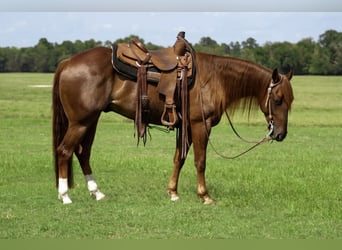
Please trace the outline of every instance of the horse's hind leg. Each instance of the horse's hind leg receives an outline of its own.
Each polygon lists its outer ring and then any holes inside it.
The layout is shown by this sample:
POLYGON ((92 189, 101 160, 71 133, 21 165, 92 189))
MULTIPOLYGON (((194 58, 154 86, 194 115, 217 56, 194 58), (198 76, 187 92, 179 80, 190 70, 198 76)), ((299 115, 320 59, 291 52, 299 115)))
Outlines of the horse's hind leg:
POLYGON ((80 140, 83 136, 87 128, 78 124, 71 124, 68 128, 64 137, 57 149, 58 158, 58 199, 62 200, 63 204, 68 204, 72 202, 68 195, 68 191, 70 180, 72 177, 72 156, 76 147, 79 143, 80 140))
POLYGON ((84 175, 87 185, 87 187, 90 193, 96 200, 100 200, 104 199, 105 195, 98 189, 98 186, 93 176, 90 164, 90 160, 91 148, 93 143, 97 125, 98 118, 91 126, 88 127, 88 128, 85 135, 78 148, 76 148, 75 153, 78 159, 84 175))

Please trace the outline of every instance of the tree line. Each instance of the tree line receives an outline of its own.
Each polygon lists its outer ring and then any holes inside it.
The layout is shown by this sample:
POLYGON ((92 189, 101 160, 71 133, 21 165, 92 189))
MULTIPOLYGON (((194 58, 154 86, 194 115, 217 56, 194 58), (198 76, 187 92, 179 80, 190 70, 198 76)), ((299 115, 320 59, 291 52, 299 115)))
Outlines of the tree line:
MULTIPOLYGON (((219 55, 237 57, 253 61, 271 69, 277 67, 280 71, 285 72, 291 69, 298 75, 342 75, 342 33, 335 30, 328 30, 319 36, 317 42, 312 38, 305 38, 296 43, 284 42, 267 42, 260 46, 255 39, 251 37, 241 42, 219 43, 209 37, 202 37, 199 42, 192 44, 196 51, 219 55)), ((110 41, 103 42, 92 39, 84 41, 77 40, 73 42, 64 40, 61 44, 49 42, 46 38, 41 38, 35 46, 26 48, 8 47, 0 47, 0 72, 54 72, 58 64, 61 60, 88 49, 99 46, 109 46, 114 42, 110 41)), ((163 47, 150 42, 145 43, 144 39, 131 35, 127 37, 118 39, 113 43, 130 42, 133 37, 137 38, 145 44, 148 49, 159 49, 163 47)))

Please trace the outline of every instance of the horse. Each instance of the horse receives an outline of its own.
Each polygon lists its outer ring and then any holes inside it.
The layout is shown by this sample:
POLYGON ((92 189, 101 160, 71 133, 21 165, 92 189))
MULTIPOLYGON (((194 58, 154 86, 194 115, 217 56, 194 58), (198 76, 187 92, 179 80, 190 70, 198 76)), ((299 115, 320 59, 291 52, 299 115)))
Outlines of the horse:
MULTIPOLYGON (((72 156, 76 155, 85 178, 89 192, 97 200, 101 200, 106 197, 99 189, 93 175, 89 161, 93 142, 99 118, 102 112, 115 112, 134 121, 136 113, 136 101, 137 85, 135 81, 116 72, 112 65, 112 47, 96 47, 82 52, 62 61, 58 65, 54 75, 52 96, 53 149, 56 184, 58 191, 58 198, 65 204, 73 203, 67 192, 73 185, 72 156)), ((266 125, 270 131, 269 136, 271 140, 283 141, 287 134, 288 116, 294 97, 290 81, 292 77, 292 71, 285 74, 279 73, 277 69, 272 70, 251 61, 225 56, 194 52, 195 56, 196 74, 194 81, 188 90, 188 126, 186 154, 193 145, 194 159, 194 164, 197 171, 197 193, 204 204, 210 204, 214 202, 207 189, 205 176, 206 164, 206 152, 211 129, 220 122, 223 113, 227 111, 232 112, 238 108, 248 112, 259 107, 265 117, 266 125)), ((186 157, 181 157, 180 144, 177 140, 173 161, 173 170, 167 188, 169 196, 172 201, 177 201, 179 197, 177 188, 180 173, 186 157)), ((150 106, 149 123, 162 126, 160 118, 163 113, 164 100, 157 91, 155 84, 148 84, 147 91, 150 106)))

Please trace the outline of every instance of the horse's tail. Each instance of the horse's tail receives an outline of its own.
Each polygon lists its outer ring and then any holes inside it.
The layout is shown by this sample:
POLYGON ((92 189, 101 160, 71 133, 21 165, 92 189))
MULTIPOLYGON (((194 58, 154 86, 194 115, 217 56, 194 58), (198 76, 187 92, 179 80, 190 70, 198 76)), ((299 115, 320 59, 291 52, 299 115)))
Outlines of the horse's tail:
MULTIPOLYGON (((59 171, 58 158, 58 154, 57 150, 63 139, 66 133, 68 126, 68 121, 60 99, 59 87, 60 79, 60 75, 66 65, 67 61, 62 61, 58 66, 55 73, 54 78, 52 95, 52 113, 53 111, 52 118, 53 148, 54 162, 54 166, 56 182, 56 186, 58 187, 59 171)), ((72 156, 68 162, 68 186, 71 187, 73 186, 73 177, 72 156)))

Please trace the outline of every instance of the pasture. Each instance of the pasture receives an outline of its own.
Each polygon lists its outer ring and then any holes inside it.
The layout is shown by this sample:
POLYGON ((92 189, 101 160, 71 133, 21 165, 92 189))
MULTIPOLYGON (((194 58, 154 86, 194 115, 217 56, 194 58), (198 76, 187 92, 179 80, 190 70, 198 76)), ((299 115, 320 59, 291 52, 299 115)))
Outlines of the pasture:
MULTIPOLYGON (((222 159, 208 145, 207 174, 207 183, 209 191, 216 202, 209 206, 203 205, 196 194, 196 173, 193 163, 193 155, 191 150, 181 174, 179 186, 180 201, 171 203, 166 190, 171 171, 175 142, 175 132, 164 133, 156 129, 151 130, 152 140, 148 139, 146 146, 138 145, 134 133, 133 122, 113 113, 103 114, 99 122, 91 159, 95 177, 102 192, 106 194, 106 200, 97 202, 89 197, 84 179, 74 157, 75 188, 69 192, 74 204, 62 205, 57 199, 57 191, 55 187, 52 157, 51 126, 51 88, 44 85, 51 85, 53 74, 1 73, 0 81, 0 239, 342 239, 342 233, 342 115, 342 77, 296 76, 292 79, 295 97, 293 108, 289 116, 288 136, 284 142, 263 144, 240 158, 233 160, 222 159)), ((211 142, 219 152, 228 155, 237 154, 249 146, 237 139, 223 116, 221 123, 212 130, 211 142)), ((256 110, 249 118, 243 114, 236 114, 233 119, 234 125, 243 137, 259 139, 266 133, 265 122, 260 111, 256 110)))

